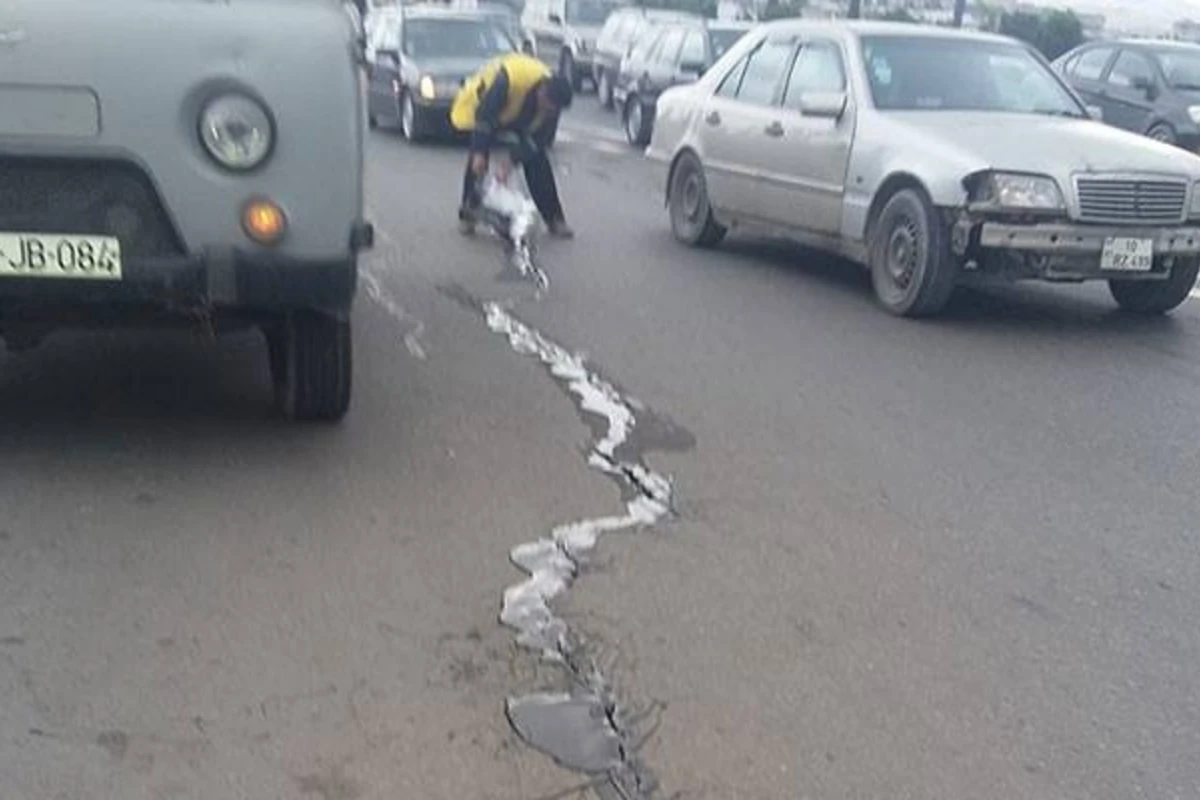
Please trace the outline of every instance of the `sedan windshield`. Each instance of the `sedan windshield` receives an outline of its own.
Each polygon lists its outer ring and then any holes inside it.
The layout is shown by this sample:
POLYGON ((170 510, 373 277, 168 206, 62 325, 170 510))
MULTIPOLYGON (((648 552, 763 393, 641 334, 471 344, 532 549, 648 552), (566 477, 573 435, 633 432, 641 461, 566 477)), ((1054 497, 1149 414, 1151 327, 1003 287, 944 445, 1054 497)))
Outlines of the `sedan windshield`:
POLYGON ((486 20, 464 19, 415 19, 407 22, 404 31, 404 52, 413 59, 462 57, 467 58, 487 58, 514 50, 513 44, 506 34, 495 24, 486 20))
POLYGON ((1200 90, 1200 49, 1174 49, 1162 50, 1155 53, 1169 84, 1174 88, 1188 90, 1200 90))
POLYGON ((863 59, 875 106, 882 110, 987 111, 1048 114, 1084 118, 1086 112, 1053 75, 1031 52, 1021 45, 935 37, 898 36, 894 37, 864 37, 862 44, 863 59))

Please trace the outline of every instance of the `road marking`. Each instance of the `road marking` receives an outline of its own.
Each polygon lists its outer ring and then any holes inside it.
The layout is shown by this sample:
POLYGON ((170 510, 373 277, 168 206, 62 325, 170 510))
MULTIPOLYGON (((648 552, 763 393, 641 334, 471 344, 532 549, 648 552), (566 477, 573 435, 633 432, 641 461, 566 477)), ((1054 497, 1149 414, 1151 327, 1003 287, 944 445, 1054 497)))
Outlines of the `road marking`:
MULTIPOLYGON (((360 264, 359 277, 368 297, 376 303, 391 317, 400 324, 403 330, 403 343, 411 356, 422 361, 427 360, 427 352, 422 340, 425 329, 424 323, 409 313, 383 285, 382 277, 375 263, 365 260, 360 264)), ((377 242, 394 251, 397 249, 397 243, 381 226, 375 225, 377 242)), ((368 206, 366 210, 368 217, 379 219, 368 206)))

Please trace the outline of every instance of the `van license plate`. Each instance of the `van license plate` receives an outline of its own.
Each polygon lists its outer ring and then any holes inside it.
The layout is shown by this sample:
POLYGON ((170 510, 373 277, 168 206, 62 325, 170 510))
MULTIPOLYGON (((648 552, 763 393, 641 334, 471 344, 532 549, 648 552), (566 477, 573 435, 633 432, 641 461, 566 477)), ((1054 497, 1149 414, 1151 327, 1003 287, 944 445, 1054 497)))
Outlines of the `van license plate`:
POLYGON ((90 280, 120 280, 123 275, 119 240, 113 237, 61 234, 0 232, 0 278, 51 278, 90 280))
POLYGON ((1101 271, 1124 272, 1146 272, 1151 270, 1153 265, 1153 239, 1110 237, 1105 239, 1101 255, 1101 271))

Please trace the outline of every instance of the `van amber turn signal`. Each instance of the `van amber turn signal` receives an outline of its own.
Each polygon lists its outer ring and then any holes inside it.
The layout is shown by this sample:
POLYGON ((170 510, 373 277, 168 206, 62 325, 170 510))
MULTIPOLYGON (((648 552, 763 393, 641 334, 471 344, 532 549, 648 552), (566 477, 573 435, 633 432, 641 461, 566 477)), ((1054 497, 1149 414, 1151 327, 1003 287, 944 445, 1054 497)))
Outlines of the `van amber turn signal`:
POLYGON ((269 245, 275 244, 282 239, 286 231, 287 225, 286 217, 281 207, 269 199, 257 198, 248 202, 245 206, 242 213, 242 225, 247 235, 252 239, 262 244, 269 245))

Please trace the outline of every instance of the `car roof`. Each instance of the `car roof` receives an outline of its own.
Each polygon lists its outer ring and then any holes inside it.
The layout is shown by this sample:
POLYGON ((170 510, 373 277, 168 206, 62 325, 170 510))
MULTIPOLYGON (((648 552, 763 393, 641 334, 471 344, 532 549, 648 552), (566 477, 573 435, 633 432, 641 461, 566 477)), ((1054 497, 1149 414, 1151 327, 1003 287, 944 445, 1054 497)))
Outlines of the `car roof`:
POLYGON ((1133 49, 1154 50, 1200 51, 1200 44, 1170 40, 1152 39, 1118 39, 1099 42, 1099 43, 1113 45, 1133 49))
POLYGON ((855 37, 874 36, 901 36, 995 43, 1011 44, 1014 40, 1009 37, 997 34, 924 24, 875 20, 818 20, 798 18, 790 18, 761 23, 756 26, 761 29, 783 32, 794 31, 799 32, 821 30, 831 33, 844 33, 855 37))

